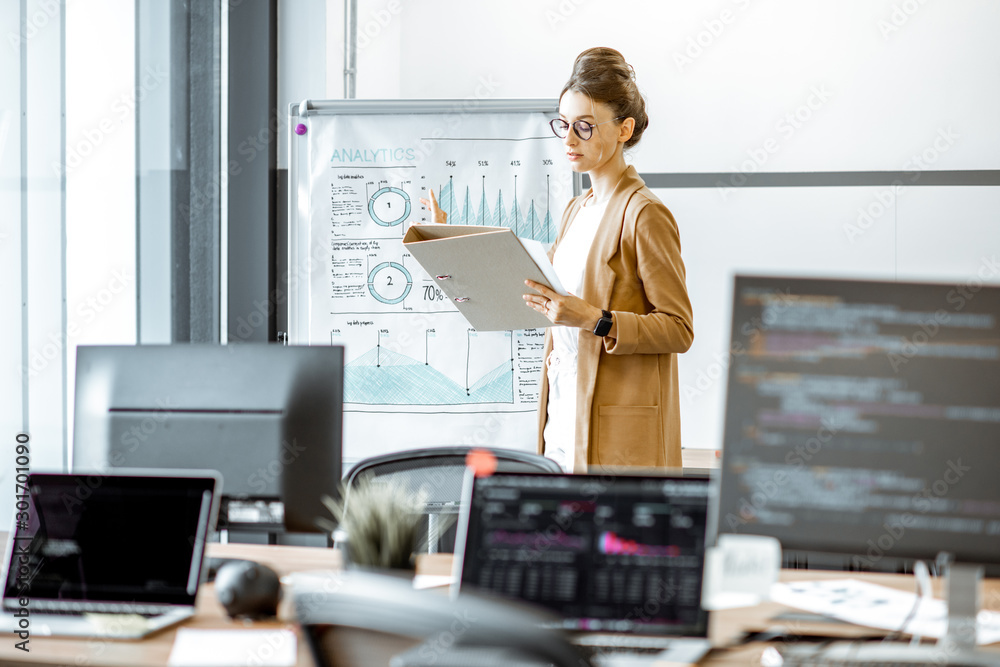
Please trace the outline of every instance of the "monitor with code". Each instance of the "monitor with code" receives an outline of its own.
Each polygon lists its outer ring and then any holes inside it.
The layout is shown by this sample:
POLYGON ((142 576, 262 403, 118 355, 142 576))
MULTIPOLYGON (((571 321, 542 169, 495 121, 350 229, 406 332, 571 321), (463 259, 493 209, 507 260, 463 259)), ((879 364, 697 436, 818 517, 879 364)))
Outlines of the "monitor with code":
POLYGON ((718 533, 764 534, 780 539, 784 550, 841 555, 856 569, 880 569, 889 559, 933 559, 941 552, 968 563, 1000 563, 1000 493, 996 478, 1000 432, 1000 288, 976 281, 944 284, 738 276, 735 283, 724 448, 719 486, 718 533))

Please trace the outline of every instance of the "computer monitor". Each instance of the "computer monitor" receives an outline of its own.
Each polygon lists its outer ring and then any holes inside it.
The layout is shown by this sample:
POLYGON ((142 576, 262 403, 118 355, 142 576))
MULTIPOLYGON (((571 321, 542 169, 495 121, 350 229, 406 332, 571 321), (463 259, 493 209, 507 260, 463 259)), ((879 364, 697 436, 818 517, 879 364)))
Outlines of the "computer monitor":
POLYGON ((717 507, 713 514, 717 533, 759 534, 777 538, 786 552, 841 554, 852 569, 879 569, 890 560, 933 560, 943 553, 953 562, 979 565, 1000 563, 1000 486, 996 481, 1000 433, 1000 287, 980 283, 934 284, 741 276, 735 279, 725 429, 717 507))
POLYGON ((343 348, 334 346, 289 346, 247 343, 228 345, 192 344, 121 346, 79 346, 77 356, 73 457, 73 472, 123 467, 136 468, 215 469, 223 475, 223 504, 219 527, 253 523, 268 530, 282 527, 294 532, 328 532, 321 520, 333 518, 321 499, 326 495, 336 499, 341 476, 343 348))
POLYGON ((475 479, 465 490, 454 564, 455 587, 470 587, 538 605, 556 613, 565 630, 615 632, 694 637, 707 637, 708 617, 700 605, 710 488, 708 478, 666 475, 663 471, 646 474, 609 474, 499 473, 475 479))
POLYGON ((882 558, 931 559, 944 550, 957 560, 978 563, 1000 563, 1000 488, 996 481, 1000 427, 1000 287, 972 283, 955 285, 738 276, 735 283, 729 374, 717 526, 720 533, 766 534, 778 538, 784 549, 847 554, 853 567, 871 570, 882 558))

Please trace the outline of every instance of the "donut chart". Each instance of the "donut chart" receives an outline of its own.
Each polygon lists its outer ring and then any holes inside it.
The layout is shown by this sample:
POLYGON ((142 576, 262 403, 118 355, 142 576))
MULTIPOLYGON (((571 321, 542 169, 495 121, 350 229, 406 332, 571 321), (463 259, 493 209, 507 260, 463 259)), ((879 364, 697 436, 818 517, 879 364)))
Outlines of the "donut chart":
POLYGON ((379 301, 386 304, 397 304, 403 301, 408 295, 412 287, 412 276, 404 266, 395 262, 383 262, 372 269, 369 273, 367 287, 372 296, 379 301))
POLYGON ((368 205, 369 214, 374 222, 380 226, 389 227, 395 226, 401 223, 411 214, 411 202, 407 193, 396 187, 384 187, 377 191, 369 198, 368 205))

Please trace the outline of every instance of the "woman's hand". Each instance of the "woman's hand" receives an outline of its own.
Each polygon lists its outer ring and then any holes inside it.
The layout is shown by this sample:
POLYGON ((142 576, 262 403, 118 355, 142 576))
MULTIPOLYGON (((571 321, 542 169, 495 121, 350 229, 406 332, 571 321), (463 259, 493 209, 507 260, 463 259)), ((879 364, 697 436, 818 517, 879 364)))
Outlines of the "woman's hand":
POLYGON ((429 199, 419 198, 419 202, 429 209, 431 214, 433 223, 442 224, 447 224, 447 214, 438 205, 433 190, 429 190, 429 199))
POLYGON ((554 324, 588 329, 593 330, 602 315, 602 311, 574 295, 562 295, 539 283, 526 279, 525 284, 531 289, 536 290, 539 294, 524 294, 523 298, 528 306, 543 314, 554 324))

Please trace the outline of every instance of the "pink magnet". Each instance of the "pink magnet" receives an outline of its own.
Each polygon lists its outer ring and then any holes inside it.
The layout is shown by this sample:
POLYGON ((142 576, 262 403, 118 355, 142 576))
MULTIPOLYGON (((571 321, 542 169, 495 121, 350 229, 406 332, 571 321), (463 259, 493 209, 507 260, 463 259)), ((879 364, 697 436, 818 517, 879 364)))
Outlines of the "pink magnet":
POLYGON ((307 131, 307 126, 301 123, 295 127, 295 133, 299 135, 304 135, 307 131))

